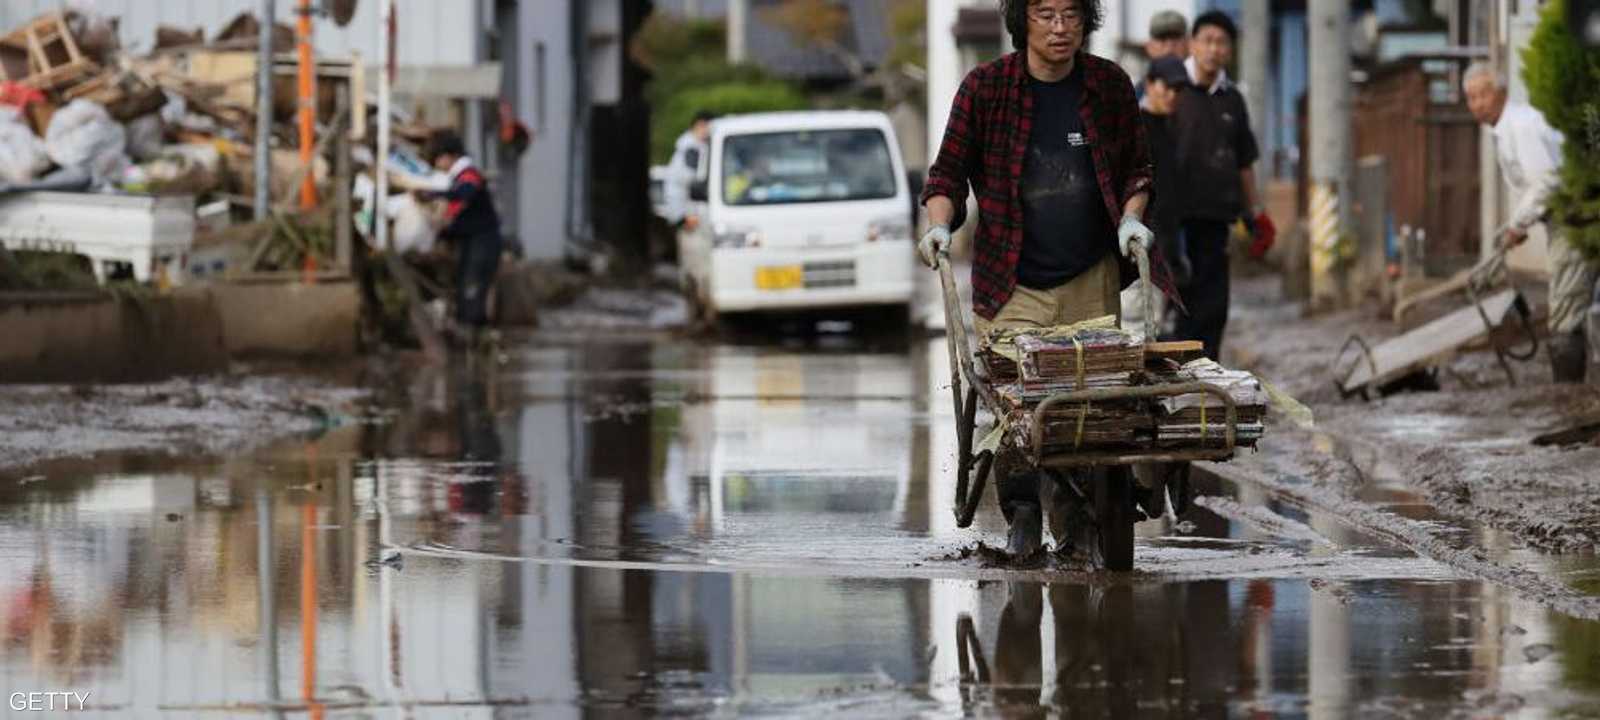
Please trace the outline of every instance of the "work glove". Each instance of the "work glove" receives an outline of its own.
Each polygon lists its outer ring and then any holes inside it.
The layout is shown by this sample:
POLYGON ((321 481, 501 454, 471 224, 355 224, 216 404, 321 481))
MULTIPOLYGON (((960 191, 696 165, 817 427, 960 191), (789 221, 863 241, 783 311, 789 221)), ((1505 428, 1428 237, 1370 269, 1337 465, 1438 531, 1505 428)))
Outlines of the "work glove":
POLYGON ((1253 218, 1247 218, 1246 223, 1253 240, 1249 250, 1251 257, 1259 260, 1263 258, 1274 245, 1277 237, 1277 230, 1269 215, 1263 210, 1258 210, 1253 218))
POLYGON ((1147 251, 1152 247, 1154 238, 1153 233, 1136 217, 1130 214, 1123 217, 1117 230, 1119 250, 1123 257, 1132 257, 1132 245, 1137 242, 1147 251))
POLYGON ((1512 226, 1508 226, 1503 229, 1499 240, 1501 247, 1508 249, 1519 247, 1527 241, 1528 237, 1528 231, 1512 226))
POLYGON ((937 268, 937 257, 949 248, 951 240, 951 234, 947 225, 937 224, 932 226, 926 231, 918 245, 917 250, 924 264, 931 268, 937 268))

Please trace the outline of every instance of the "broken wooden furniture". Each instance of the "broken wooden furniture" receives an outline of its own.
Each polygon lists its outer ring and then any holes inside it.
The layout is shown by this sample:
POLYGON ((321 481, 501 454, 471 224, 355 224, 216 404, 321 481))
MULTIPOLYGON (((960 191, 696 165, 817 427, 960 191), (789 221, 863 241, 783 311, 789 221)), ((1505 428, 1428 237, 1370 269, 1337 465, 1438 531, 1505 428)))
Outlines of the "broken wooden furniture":
POLYGON ((66 15, 60 11, 38 17, 0 38, 0 81, 20 82, 49 92, 73 84, 96 73, 99 68, 82 53, 67 26, 66 15))

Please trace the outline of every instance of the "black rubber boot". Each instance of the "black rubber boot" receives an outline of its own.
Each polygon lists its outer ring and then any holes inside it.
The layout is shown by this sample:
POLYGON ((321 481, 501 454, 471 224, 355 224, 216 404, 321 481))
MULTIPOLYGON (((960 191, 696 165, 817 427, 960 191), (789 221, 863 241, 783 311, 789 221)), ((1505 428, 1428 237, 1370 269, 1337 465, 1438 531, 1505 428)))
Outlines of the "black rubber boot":
POLYGON ((1082 551, 1088 550, 1095 537, 1090 497, 1085 494, 1092 484, 1093 471, 1073 470, 1063 470, 1050 473, 1041 482, 1046 505, 1046 519, 1055 544, 1055 552, 1062 557, 1070 557, 1082 551))
POLYGON ((1023 558, 1034 554, 1039 548, 1042 542, 1042 518, 1038 502, 1015 502, 1012 506, 1012 515, 1008 541, 1007 552, 1014 558, 1023 558))
POLYGON ((1031 554, 1040 546, 1042 533, 1042 516, 1039 500, 1039 490, 1042 473, 1031 469, 1000 476, 998 491, 1003 515, 1010 525, 1007 550, 1014 557, 1024 557, 1031 554))
POLYGON ((1580 384, 1584 382, 1588 361, 1588 349, 1583 330, 1552 336, 1549 341, 1548 346, 1554 382, 1566 384, 1580 384))

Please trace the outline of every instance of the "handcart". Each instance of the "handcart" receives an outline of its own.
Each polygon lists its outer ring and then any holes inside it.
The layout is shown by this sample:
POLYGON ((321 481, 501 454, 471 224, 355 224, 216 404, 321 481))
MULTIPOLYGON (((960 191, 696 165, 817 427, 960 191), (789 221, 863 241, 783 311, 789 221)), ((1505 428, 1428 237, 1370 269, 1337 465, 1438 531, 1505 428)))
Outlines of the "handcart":
POLYGON ((1506 266, 1507 246, 1501 245, 1484 260, 1438 288, 1396 305, 1396 319, 1416 304, 1464 290, 1470 304, 1408 332, 1374 345, 1358 334, 1351 334, 1333 360, 1334 381, 1342 396, 1369 399, 1372 390, 1383 396, 1391 391, 1419 385, 1437 390, 1436 367, 1468 345, 1488 341, 1509 384, 1516 387, 1517 378, 1510 361, 1526 362, 1536 356, 1539 346, 1528 303, 1514 286, 1506 266), (1509 347, 1496 337, 1496 330, 1506 323, 1514 311, 1527 349, 1509 347), (1354 346, 1361 352, 1350 361, 1345 360, 1354 346), (1503 284, 1507 287, 1491 294, 1496 286, 1503 284))
MULTIPOLYGON (((977 357, 967 312, 963 306, 947 253, 941 252, 937 260, 943 298, 951 373, 951 393, 958 425, 958 458, 954 510, 958 527, 970 527, 998 454, 1036 469, 1070 469, 1229 460, 1234 456, 1238 421, 1236 402, 1226 391, 1204 382, 1160 383, 1126 387, 1081 389, 1053 394, 1032 409, 1031 436, 1025 439, 1006 434, 998 449, 975 451, 979 404, 997 420, 1007 412, 977 357), (1122 451, 1046 452, 1044 436, 1046 413, 1058 406, 1111 401, 1144 401, 1154 405, 1160 398, 1203 392, 1218 399, 1224 408, 1223 442, 1220 447, 1185 449, 1162 449, 1152 437, 1147 446, 1122 451)), ((1092 503, 1098 546, 1094 548, 1104 569, 1119 571, 1132 570, 1135 512, 1131 473, 1109 476, 1084 489, 1092 503)), ((1146 251, 1134 247, 1146 309, 1151 307, 1154 294, 1146 251)), ((1153 313, 1146 311, 1144 321, 1145 339, 1152 342, 1156 336, 1153 313)))

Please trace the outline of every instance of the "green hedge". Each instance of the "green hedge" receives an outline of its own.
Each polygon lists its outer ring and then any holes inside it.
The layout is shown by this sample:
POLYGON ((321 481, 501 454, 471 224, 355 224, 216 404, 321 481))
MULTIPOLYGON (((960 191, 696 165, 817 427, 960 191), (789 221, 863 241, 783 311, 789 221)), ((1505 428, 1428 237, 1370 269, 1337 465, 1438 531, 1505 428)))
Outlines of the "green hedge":
POLYGON ((1528 90, 1531 104, 1539 110, 1550 124, 1565 136, 1560 182, 1549 203, 1552 221, 1566 227, 1571 242, 1591 260, 1600 261, 1600 51, 1583 48, 1568 29, 1566 21, 1566 0, 1553 0, 1542 7, 1540 21, 1523 54, 1523 78, 1528 90))
POLYGON ((789 83, 772 80, 741 81, 736 80, 679 90, 669 95, 654 107, 652 122, 652 161, 657 165, 670 160, 676 138, 688 127, 697 111, 706 110, 719 115, 804 109, 810 105, 807 99, 798 89, 789 83))

